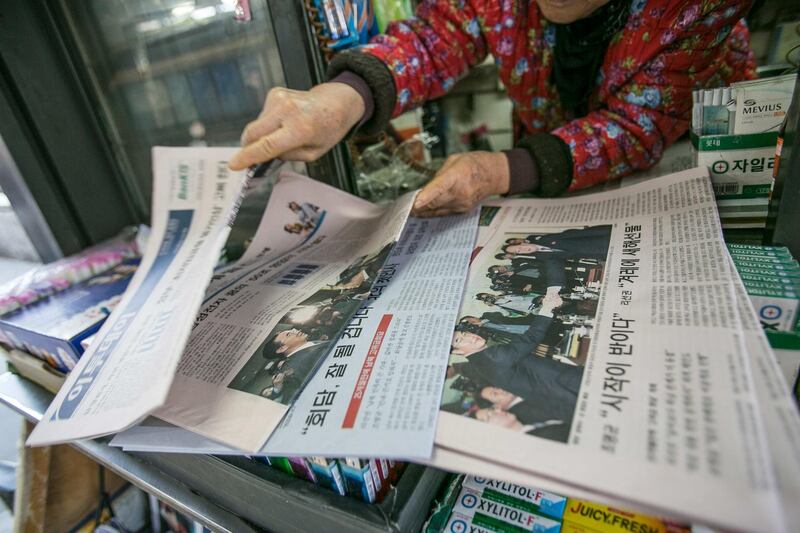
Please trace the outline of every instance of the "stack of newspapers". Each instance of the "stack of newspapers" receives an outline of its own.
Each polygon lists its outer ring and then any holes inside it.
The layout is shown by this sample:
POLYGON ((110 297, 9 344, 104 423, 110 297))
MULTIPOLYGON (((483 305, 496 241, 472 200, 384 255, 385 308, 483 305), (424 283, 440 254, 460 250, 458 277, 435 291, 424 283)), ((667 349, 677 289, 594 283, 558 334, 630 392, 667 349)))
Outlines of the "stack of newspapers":
POLYGON ((380 207, 293 173, 282 172, 252 243, 239 261, 215 272, 214 267, 245 185, 246 175, 227 170, 234 149, 214 148, 155 149, 152 235, 140 265, 126 293, 66 381, 27 443, 36 446, 117 433, 112 443, 125 449, 279 457, 356 457, 410 461, 675 519, 733 530, 796 531, 800 521, 800 417, 723 240, 708 170, 692 169, 598 194, 558 199, 500 199, 464 215, 427 219, 409 218, 414 193, 380 207))

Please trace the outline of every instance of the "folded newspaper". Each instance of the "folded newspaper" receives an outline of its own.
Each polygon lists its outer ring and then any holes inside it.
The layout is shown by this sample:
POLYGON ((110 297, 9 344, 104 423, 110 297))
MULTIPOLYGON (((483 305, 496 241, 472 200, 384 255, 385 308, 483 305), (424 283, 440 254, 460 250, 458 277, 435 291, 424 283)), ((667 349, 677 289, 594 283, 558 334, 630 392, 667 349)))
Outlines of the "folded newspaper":
MULTIPOLYGON (((213 280, 195 317, 213 262, 196 250, 188 261, 179 254, 197 247, 189 230, 173 264, 162 267, 163 287, 152 281, 147 295, 139 296, 152 271, 153 255, 147 253, 141 273, 30 439, 39 444, 120 431, 151 413, 158 418, 119 434, 114 442, 128 449, 291 455, 410 457, 444 468, 640 509, 733 530, 792 531, 800 525, 800 417, 723 244, 711 183, 705 170, 693 169, 591 196, 556 199, 512 199, 486 203, 480 211, 478 241, 471 254, 474 216, 422 221, 407 218, 411 196, 383 209, 290 174, 275 189, 260 231, 245 259, 213 280), (264 284, 298 286, 294 291, 250 290, 261 279, 264 284), (293 356, 312 349, 311 363, 292 363, 293 356), (435 448, 416 445, 435 429, 435 448), (181 311, 157 321, 178 300, 181 311)), ((180 191, 182 164, 214 176, 225 154, 168 152, 154 196, 173 197, 180 191)), ((171 219, 165 206, 154 214, 155 251, 177 249, 160 219, 171 219)), ((221 212, 232 211, 238 191, 217 199, 221 212)))

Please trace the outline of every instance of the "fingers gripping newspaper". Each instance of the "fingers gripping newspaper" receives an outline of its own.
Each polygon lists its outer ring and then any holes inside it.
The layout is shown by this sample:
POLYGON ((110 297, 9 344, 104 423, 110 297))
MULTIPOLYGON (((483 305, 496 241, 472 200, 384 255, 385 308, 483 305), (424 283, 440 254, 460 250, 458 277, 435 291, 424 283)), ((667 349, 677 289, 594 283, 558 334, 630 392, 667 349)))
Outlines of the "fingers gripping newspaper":
POLYGON ((432 465, 575 494, 585 494, 736 530, 781 531, 798 524, 797 516, 785 516, 780 502, 798 501, 798 416, 761 333, 752 324, 743 332, 735 274, 730 271, 710 185, 705 170, 695 169, 611 192, 568 199, 508 200, 484 206, 478 243, 452 344, 432 465))
POLYGON ((299 175, 285 172, 273 191, 265 217, 275 230, 257 252, 209 281, 244 182, 243 174, 228 174, 226 161, 236 149, 155 149, 154 158, 155 180, 153 218, 153 238, 132 287, 75 369, 30 439, 29 444, 48 444, 120 431, 151 414, 200 434, 245 451, 259 450, 367 294, 403 229, 414 198, 410 193, 390 206, 380 207, 299 175))

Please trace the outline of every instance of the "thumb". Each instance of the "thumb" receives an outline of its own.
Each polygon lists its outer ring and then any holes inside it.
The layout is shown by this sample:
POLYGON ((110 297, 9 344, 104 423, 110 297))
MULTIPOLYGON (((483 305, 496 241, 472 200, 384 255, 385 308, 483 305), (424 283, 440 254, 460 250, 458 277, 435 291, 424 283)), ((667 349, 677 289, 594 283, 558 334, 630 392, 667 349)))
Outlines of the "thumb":
POLYGON ((414 204, 415 211, 436 209, 446 204, 450 199, 452 195, 451 190, 458 176, 458 172, 452 166, 446 166, 436 174, 433 180, 426 185, 419 193, 416 198, 414 204))

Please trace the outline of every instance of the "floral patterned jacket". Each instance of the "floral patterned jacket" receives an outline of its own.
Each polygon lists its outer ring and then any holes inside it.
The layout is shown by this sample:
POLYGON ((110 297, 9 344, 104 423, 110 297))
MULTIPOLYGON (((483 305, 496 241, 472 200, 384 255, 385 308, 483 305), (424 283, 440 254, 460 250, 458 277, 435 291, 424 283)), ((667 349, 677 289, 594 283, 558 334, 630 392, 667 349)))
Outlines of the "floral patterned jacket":
MULTIPOLYGON (((389 70, 394 82, 392 117, 446 93, 461 76, 491 53, 499 68, 499 74, 515 107, 515 122, 519 136, 544 132, 557 136, 569 146, 572 168, 570 189, 582 188, 653 166, 660 158, 664 149, 689 129, 692 103, 691 90, 755 77, 755 67, 747 29, 742 18, 751 6, 750 1, 690 0, 633 0, 626 26, 610 41, 589 102, 589 113, 582 117, 568 116, 561 108, 555 85, 550 80, 556 28, 542 17, 535 0, 422 0, 413 19, 391 23, 386 32, 357 50, 379 59, 389 70)), ((376 106, 382 106, 378 96, 376 106)))

